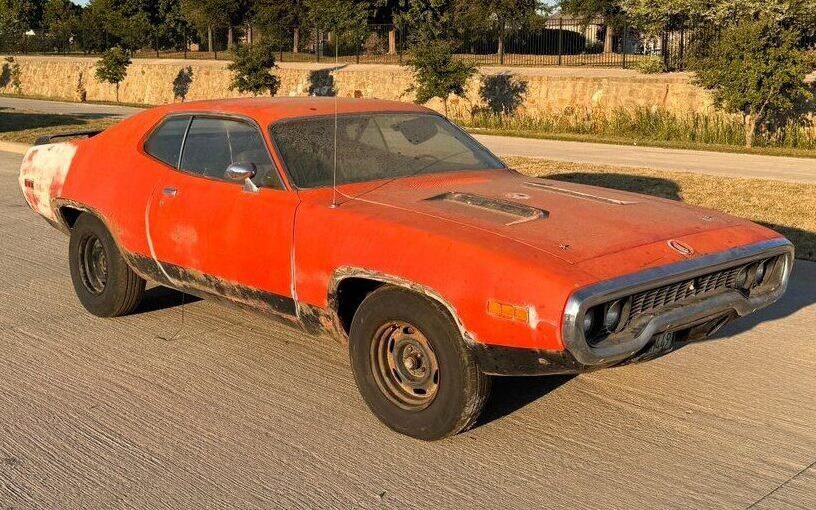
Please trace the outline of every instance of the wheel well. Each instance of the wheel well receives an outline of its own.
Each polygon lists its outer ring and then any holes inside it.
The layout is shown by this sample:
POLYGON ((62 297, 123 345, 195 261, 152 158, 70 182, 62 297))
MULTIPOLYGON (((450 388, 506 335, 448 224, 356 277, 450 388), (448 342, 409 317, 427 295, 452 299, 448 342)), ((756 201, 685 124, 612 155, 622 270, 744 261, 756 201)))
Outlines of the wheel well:
POLYGON ((73 227, 76 222, 78 218, 84 211, 73 207, 67 206, 63 206, 59 208, 59 212, 65 224, 69 229, 73 227))
POLYGON ((362 277, 348 277, 339 282, 336 293, 336 308, 338 317, 345 332, 349 334, 352 320, 360 305, 367 295, 385 284, 384 282, 362 277))

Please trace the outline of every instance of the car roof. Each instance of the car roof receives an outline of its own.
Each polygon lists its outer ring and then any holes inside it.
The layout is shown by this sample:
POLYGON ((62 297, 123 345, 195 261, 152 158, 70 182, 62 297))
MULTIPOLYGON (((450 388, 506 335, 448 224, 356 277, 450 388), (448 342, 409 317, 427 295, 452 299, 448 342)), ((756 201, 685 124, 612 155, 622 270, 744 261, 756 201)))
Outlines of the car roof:
POLYGON ((342 98, 338 97, 270 97, 260 98, 245 98, 209 100, 170 104, 153 109, 161 111, 162 115, 185 112, 237 114, 252 117, 260 123, 265 124, 289 118, 329 115, 336 111, 340 114, 374 112, 413 112, 436 113, 429 109, 412 103, 375 99, 342 98))

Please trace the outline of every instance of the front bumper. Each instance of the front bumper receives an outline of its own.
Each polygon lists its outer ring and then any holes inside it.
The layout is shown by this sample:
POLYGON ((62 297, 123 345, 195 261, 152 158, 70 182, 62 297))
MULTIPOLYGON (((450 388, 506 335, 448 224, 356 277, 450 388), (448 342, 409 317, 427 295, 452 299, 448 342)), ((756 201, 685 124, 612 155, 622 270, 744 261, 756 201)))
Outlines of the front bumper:
POLYGON ((577 361, 585 365, 605 365, 627 359, 638 353, 658 334, 689 329, 712 318, 744 316, 768 305, 780 298, 785 291, 793 264, 793 246, 788 240, 781 238, 735 248, 730 250, 644 271, 605 281, 579 290, 572 294, 566 305, 563 326, 563 341, 577 361), (585 338, 581 327, 586 311, 596 305, 641 292, 757 261, 781 255, 782 263, 776 267, 767 285, 748 294, 734 288, 727 288, 656 310, 637 319, 624 331, 613 335, 593 346, 585 338))
POLYGON ((781 297, 785 291, 793 264, 793 246, 785 239, 775 239, 628 275, 596 284, 576 291, 567 301, 562 334, 567 349, 562 351, 514 348, 484 345, 473 347, 483 372, 496 375, 537 375, 585 372, 618 365, 648 360, 663 355, 687 343, 706 339, 724 324, 769 305, 781 297), (595 345, 587 342, 579 325, 583 322, 584 313, 595 305, 647 290, 690 279, 713 272, 773 257, 782 254, 783 263, 774 269, 773 279, 759 292, 749 294, 734 288, 727 288, 681 301, 639 316, 624 330, 595 345))

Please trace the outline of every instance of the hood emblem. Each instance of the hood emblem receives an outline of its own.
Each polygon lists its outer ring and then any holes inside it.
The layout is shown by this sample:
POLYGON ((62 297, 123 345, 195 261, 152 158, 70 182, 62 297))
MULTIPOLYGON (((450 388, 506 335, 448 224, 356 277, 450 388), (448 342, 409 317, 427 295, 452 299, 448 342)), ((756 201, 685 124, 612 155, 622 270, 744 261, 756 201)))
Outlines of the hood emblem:
POLYGON ((509 192, 504 195, 507 199, 528 200, 531 198, 529 194, 517 192, 509 192))
POLYGON ((689 256, 694 254, 694 249, 690 246, 680 241, 672 239, 667 242, 667 243, 670 248, 684 256, 689 256))

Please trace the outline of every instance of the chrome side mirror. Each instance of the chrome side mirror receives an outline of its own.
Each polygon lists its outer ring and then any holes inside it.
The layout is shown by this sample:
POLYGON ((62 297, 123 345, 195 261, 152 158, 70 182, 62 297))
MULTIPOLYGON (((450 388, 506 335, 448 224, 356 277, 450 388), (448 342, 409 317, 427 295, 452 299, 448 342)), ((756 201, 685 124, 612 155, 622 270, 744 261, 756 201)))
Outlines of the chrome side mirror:
POLYGON ((227 180, 244 183, 243 190, 249 192, 257 192, 258 188, 251 180, 257 173, 255 164, 249 162, 237 162, 229 165, 226 170, 224 176, 227 180))

